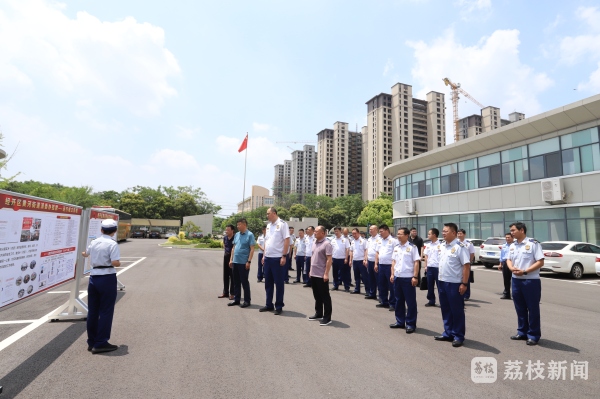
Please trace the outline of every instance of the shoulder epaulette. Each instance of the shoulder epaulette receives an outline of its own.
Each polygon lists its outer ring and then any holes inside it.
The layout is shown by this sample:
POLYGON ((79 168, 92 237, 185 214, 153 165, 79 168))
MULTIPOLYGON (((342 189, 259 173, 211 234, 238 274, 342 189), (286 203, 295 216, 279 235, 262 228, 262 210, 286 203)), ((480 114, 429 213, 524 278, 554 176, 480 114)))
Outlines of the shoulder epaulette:
POLYGON ((539 241, 534 238, 530 238, 529 241, 534 243, 538 243, 539 245, 539 241))
POLYGON ((459 242, 459 246, 464 247, 465 246, 463 242, 459 242))

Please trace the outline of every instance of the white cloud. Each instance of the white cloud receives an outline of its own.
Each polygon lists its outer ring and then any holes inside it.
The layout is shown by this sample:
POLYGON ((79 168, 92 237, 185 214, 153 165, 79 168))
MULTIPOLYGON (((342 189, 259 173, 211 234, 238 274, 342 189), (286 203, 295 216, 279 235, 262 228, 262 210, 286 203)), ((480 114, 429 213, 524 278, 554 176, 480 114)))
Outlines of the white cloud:
POLYGON ((585 34, 576 36, 567 36, 562 39, 560 45, 560 60, 569 65, 574 65, 589 60, 598 63, 598 68, 591 73, 587 81, 579 83, 578 90, 593 92, 597 93, 600 89, 600 10, 596 7, 580 7, 575 11, 576 18, 582 22, 587 31, 585 34))
MULTIPOLYGON (((496 30, 491 36, 481 38, 477 44, 470 46, 464 45, 456 40, 453 30, 450 29, 430 43, 420 42, 407 42, 408 46, 414 49, 415 64, 412 70, 412 76, 419 84, 421 88, 417 94, 418 98, 425 98, 426 93, 433 90, 446 94, 447 135, 453 133, 452 120, 452 107, 450 91, 442 82, 443 77, 448 77, 455 83, 461 83, 462 88, 483 104, 500 107, 503 117, 514 111, 523 112, 530 116, 541 111, 537 96, 554 83, 545 73, 536 72, 532 67, 522 63, 519 57, 519 30, 496 30)), ((465 103, 464 97, 459 104, 459 117, 466 117, 468 107, 474 109, 472 105, 465 103)))
POLYGON ((0 60, 0 86, 4 89, 18 87, 26 92, 45 86, 63 96, 73 96, 80 106, 86 106, 103 104, 127 109, 137 115, 156 115, 167 99, 178 93, 168 80, 180 75, 180 68, 173 54, 165 47, 164 29, 147 23, 138 23, 132 16, 116 22, 103 21, 85 12, 78 12, 75 18, 70 18, 62 12, 66 6, 44 0, 5 0, 0 15, 0 46, 2 53, 0 60))
POLYGON ((194 138, 195 134, 201 129, 197 128, 188 128, 180 125, 176 125, 177 133, 176 131, 176 136, 182 139, 184 139, 188 140, 194 138))
POLYGON ((553 22, 548 25, 544 28, 544 32, 547 34, 552 32, 553 31, 560 25, 564 22, 564 19, 559 13, 555 18, 553 22))
MULTIPOLYGON (((291 159, 291 151, 278 147, 275 143, 264 137, 254 137, 250 134, 247 146, 248 156, 248 163, 253 165, 254 169, 272 172, 274 165, 282 163, 286 159, 291 159)), ((216 138, 217 149, 222 155, 229 156, 234 156, 238 154, 238 150, 244 137, 237 138, 222 136, 216 138)), ((239 156, 245 156, 242 152, 239 156)))
POLYGON ((268 124, 263 124, 255 122, 253 122, 253 131, 256 132, 266 132, 271 130, 272 128, 272 126, 268 124))
POLYGON ((492 8, 492 0, 459 0, 453 4, 460 8, 460 13, 463 20, 480 19, 484 19, 488 18, 491 14, 492 8))
POLYGON ((391 59, 390 60, 389 58, 384 67, 383 76, 387 76, 388 73, 394 69, 394 65, 391 59))

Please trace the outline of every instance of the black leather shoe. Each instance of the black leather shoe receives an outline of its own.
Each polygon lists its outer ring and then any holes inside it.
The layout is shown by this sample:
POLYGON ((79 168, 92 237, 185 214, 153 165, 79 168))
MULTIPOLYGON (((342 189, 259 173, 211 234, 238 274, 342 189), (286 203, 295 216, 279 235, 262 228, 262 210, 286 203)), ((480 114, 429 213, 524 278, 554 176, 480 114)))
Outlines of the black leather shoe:
POLYGON ((411 334, 415 332, 415 328, 406 328, 406 332, 407 334, 411 334))
POLYGON ((272 311, 274 310, 274 308, 270 308, 266 306, 259 308, 259 312, 263 312, 272 311))
POLYGON ((240 302, 238 301, 234 301, 229 303, 228 302, 228 306, 233 306, 240 305, 240 302))
POLYGON ((312 286, 308 284, 305 284, 302 286, 306 288, 307 286, 308 288, 312 287, 312 286))
POLYGON ((353 294, 360 294, 360 292, 355 291, 353 291, 349 293, 353 294))
POLYGON ((427 303, 426 302, 425 307, 434 307, 436 306, 435 303, 427 303))
POLYGON ((285 284, 289 284, 289 281, 284 281, 285 284))
POLYGON ((315 321, 321 320, 324 317, 321 315, 315 314, 312 316, 308 317, 308 320, 315 321))
POLYGON ((336 287, 334 287, 329 290, 333 291, 338 291, 338 288, 336 287))
POLYGON ((241 308, 245 308, 250 306, 250 303, 249 302, 245 302, 240 305, 241 308))
POLYGON ((106 344, 100 347, 95 347, 91 349, 92 354, 102 353, 114 351, 118 349, 118 346, 110 344, 111 343, 106 343, 106 344))
POLYGON ((531 339, 527 339, 526 344, 530 346, 534 346, 538 344, 538 342, 531 339))
POLYGON ((367 295, 366 297, 365 295, 365 299, 376 299, 376 297, 375 296, 371 296, 367 295))
POLYGON ((527 340, 527 337, 524 335, 515 335, 510 337, 511 340, 527 340))
POLYGON ((93 347, 94 346, 88 346, 87 350, 90 352, 92 351, 93 347))
POLYGON ((511 300, 512 298, 509 296, 504 295, 499 299, 507 300, 511 300))
POLYGON ((274 311, 274 315, 281 315, 282 313, 282 309, 277 309, 274 311))
POLYGON ((378 308, 389 308, 389 305, 385 305, 381 303, 380 303, 375 306, 378 308))
POLYGON ((438 335, 440 336, 434 336, 434 339, 437 341, 444 341, 451 342, 454 340, 450 337, 449 337, 442 335, 438 335))
POLYGON ((300 282, 301 281, 295 280, 291 282, 294 284, 296 284, 300 282))
POLYGON ((393 329, 404 329, 405 327, 405 325, 400 325, 402 324, 393 323, 395 324, 390 324, 389 327, 393 329))
POLYGON ((350 287, 354 287, 355 285, 351 283, 350 286, 350 287))
POLYGON ((349 291, 350 293, 350 289, 345 289, 344 292, 348 293, 349 291))
POLYGON ((452 343, 452 346, 455 347, 459 347, 463 346, 463 341, 454 340, 452 343))
POLYGON ((395 308, 391 306, 390 306, 389 310, 390 312, 394 311, 395 313, 395 308))

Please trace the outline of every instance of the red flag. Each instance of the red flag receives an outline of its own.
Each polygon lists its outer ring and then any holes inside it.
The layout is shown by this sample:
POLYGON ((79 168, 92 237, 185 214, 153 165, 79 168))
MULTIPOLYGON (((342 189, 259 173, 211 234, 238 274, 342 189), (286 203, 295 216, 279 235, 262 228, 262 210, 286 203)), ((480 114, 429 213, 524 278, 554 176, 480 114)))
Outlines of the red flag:
POLYGON ((238 152, 242 152, 242 151, 246 150, 247 146, 248 138, 248 134, 247 134, 240 147, 238 151, 238 152))

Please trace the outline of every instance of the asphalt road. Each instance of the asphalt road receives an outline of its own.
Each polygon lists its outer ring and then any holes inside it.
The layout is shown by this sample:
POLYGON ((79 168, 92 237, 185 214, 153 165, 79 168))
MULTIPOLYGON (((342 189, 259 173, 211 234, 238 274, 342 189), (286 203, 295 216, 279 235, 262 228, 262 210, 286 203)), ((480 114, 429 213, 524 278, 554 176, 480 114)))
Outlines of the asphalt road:
MULTIPOLYGON (((286 285, 284 313, 280 316, 257 311, 265 302, 264 284, 256 283, 256 259, 251 272, 252 307, 245 309, 225 306, 229 300, 216 298, 222 289, 222 251, 159 248, 157 240, 132 240, 121 245, 121 252, 129 264, 143 257, 147 258, 118 277, 127 287, 119 294, 111 340, 121 348, 109 354, 91 355, 86 349, 85 321, 45 323, 0 352, 0 385, 4 386, 3 398, 279 398, 418 397, 439 398, 484 396, 488 398, 527 397, 566 397, 575 398, 598 397, 600 386, 600 347, 598 339, 600 328, 600 286, 597 278, 587 278, 583 284, 563 278, 545 278, 542 282, 542 338, 538 347, 527 347, 523 341, 512 341, 508 338, 516 332, 516 316, 512 302, 498 299, 503 288, 500 272, 476 269, 471 301, 466 304, 467 324, 465 347, 453 348, 450 343, 434 341, 433 336, 443 331, 440 308, 425 308, 425 292, 418 292, 419 313, 416 333, 411 335, 387 327, 394 321, 393 312, 375 308, 376 301, 342 292, 332 292, 334 324, 324 327, 306 318, 315 312, 311 290, 298 285, 286 285), (493 357, 497 363, 497 382, 475 384, 471 378, 473 357, 493 357), (564 379, 549 380, 550 361, 566 361, 564 379), (505 379, 507 361, 521 361, 521 380, 505 379), (571 377, 571 363, 588 361, 587 380, 571 377), (527 362, 543 362, 543 380, 527 376, 527 362)), ((67 300, 67 293, 48 293, 0 313, 0 321, 37 320, 67 300)), ((25 328, 27 324, 0 324, 0 341, 25 328)))

